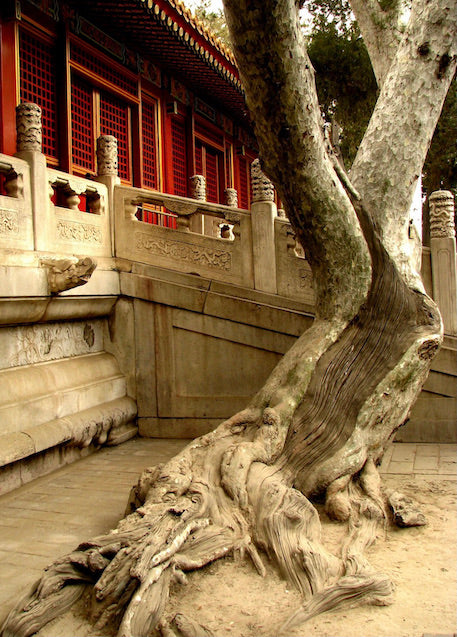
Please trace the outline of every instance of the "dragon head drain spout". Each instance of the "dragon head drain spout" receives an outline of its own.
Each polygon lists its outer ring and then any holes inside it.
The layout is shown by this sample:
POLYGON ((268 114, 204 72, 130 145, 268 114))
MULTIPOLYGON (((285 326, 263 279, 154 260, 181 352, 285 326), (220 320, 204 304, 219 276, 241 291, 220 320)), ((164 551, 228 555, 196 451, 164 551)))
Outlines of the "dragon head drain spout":
POLYGON ((97 265, 96 261, 90 257, 86 256, 81 258, 75 257, 42 259, 40 264, 47 269, 47 275, 50 293, 54 295, 58 294, 66 290, 83 285, 88 282, 97 265))

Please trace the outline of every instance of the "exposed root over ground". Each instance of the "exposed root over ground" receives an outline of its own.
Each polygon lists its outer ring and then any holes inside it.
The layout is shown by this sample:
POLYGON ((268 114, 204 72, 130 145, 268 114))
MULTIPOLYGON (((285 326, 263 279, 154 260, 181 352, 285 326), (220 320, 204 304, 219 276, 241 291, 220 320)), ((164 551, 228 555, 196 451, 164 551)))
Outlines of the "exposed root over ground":
POLYGON ((23 637, 34 634, 46 623, 65 612, 91 584, 90 606, 91 622, 96 632, 115 625, 119 637, 137 637, 158 634, 168 637, 212 634, 193 617, 171 614, 167 605, 170 586, 176 587, 186 583, 186 573, 199 569, 219 558, 230 555, 249 558, 261 576, 265 576, 266 570, 260 549, 264 550, 271 561, 279 565, 281 573, 296 586, 303 596, 304 604, 284 623, 283 632, 319 613, 359 599, 378 604, 389 603, 391 590, 389 578, 374 572, 364 556, 365 549, 374 539, 377 528, 385 522, 384 500, 377 487, 365 487, 377 474, 371 462, 366 463, 366 470, 346 485, 350 503, 349 532, 340 554, 332 554, 321 542, 321 526, 317 509, 304 495, 290 485, 290 477, 276 466, 257 462, 251 466, 247 485, 248 503, 244 510, 229 497, 220 484, 220 466, 223 455, 234 440, 233 433, 219 436, 213 432, 204 443, 193 443, 165 466, 144 473, 136 489, 137 509, 121 521, 115 530, 83 543, 72 553, 57 561, 46 570, 31 595, 10 614, 2 633, 4 637, 23 637), (148 490, 144 485, 154 476, 148 490))

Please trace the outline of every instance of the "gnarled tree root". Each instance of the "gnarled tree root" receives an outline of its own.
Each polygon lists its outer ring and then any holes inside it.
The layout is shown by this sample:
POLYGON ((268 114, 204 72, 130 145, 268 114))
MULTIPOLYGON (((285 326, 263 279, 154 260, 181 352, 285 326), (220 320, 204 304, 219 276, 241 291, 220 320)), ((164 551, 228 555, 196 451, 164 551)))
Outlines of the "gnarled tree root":
POLYGON ((351 605, 360 600, 381 604, 383 597, 387 600, 391 593, 391 583, 388 577, 379 574, 361 576, 349 576, 343 577, 334 585, 322 590, 306 602, 281 626, 279 633, 283 634, 317 615, 345 605, 351 605))

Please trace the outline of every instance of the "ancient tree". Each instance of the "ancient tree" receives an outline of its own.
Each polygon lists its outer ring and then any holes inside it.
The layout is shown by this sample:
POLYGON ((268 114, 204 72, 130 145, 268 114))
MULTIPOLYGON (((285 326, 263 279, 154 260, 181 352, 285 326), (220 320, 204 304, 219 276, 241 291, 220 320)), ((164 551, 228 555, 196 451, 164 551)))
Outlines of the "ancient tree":
POLYGON ((358 598, 388 604, 391 588, 388 576, 373 571, 363 553, 388 512, 377 469, 391 436, 406 419, 442 340, 442 325, 437 306, 426 296, 419 274, 419 248, 409 223, 410 203, 443 102, 456 67, 457 29, 457 0, 416 0, 406 27, 399 28, 400 1, 352 0, 351 4, 365 38, 380 88, 379 98, 349 176, 334 156, 320 116, 313 76, 298 19, 299 4, 291 0, 226 0, 227 18, 265 173, 275 184, 292 225, 312 267, 316 296, 316 318, 311 328, 298 339, 245 410, 220 425, 216 430, 194 441, 167 464, 145 471, 135 489, 131 512, 111 533, 85 542, 49 567, 30 593, 8 616, 1 635, 19 637, 30 635, 69 606, 89 587, 94 627, 112 622, 120 636, 207 634, 194 618, 171 617, 166 606, 171 581, 184 582, 185 573, 236 551, 250 558, 263 576, 265 551, 303 594, 303 606, 285 623, 285 629, 337 604, 358 598), (339 555, 329 554, 320 543, 320 520, 312 499, 316 494, 325 495, 327 513, 348 525, 346 540, 339 555))

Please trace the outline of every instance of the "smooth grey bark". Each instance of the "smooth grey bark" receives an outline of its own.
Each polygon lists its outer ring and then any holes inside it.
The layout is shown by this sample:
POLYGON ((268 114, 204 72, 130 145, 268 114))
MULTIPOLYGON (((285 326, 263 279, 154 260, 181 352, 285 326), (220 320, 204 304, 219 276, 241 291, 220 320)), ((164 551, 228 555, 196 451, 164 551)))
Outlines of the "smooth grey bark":
MULTIPOLYGON (((352 185, 337 164, 326 141, 315 90, 313 71, 305 50, 294 0, 226 0, 227 17, 265 170, 276 186, 313 269, 317 301, 316 319, 312 327, 296 341, 247 408, 191 444, 167 464, 145 471, 134 489, 126 518, 112 532, 79 545, 75 551, 51 564, 29 594, 13 609, 1 630, 2 637, 27 637, 74 603, 89 584, 94 629, 113 623, 119 637, 209 635, 195 620, 171 615, 166 604, 171 582, 183 583, 186 573, 233 552, 249 556, 261 576, 266 572, 260 551, 265 550, 303 594, 304 604, 283 626, 283 631, 325 610, 357 599, 387 604, 392 594, 388 576, 373 572, 363 552, 373 542, 377 525, 385 520, 387 503, 376 467, 395 430, 403 423, 423 384, 442 337, 441 319, 434 303, 424 293, 407 256, 405 228, 413 184, 455 66, 456 0, 418 2, 394 60, 384 78, 380 98, 351 174, 352 185), (348 535, 339 555, 330 554, 322 545, 320 519, 311 499, 315 493, 325 495, 328 514, 348 524, 348 535)), ((390 494, 391 505, 400 521, 424 521, 400 497, 390 494)))
POLYGON ((378 85, 382 86, 385 77, 395 56, 402 33, 401 22, 400 22, 403 6, 402 0, 395 0, 381 3, 377 0, 351 0, 351 7, 363 37, 364 42, 369 54, 378 85))

